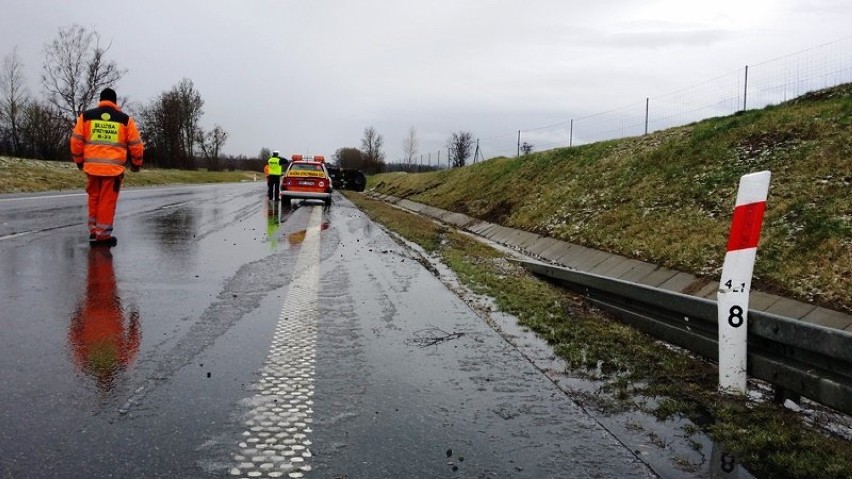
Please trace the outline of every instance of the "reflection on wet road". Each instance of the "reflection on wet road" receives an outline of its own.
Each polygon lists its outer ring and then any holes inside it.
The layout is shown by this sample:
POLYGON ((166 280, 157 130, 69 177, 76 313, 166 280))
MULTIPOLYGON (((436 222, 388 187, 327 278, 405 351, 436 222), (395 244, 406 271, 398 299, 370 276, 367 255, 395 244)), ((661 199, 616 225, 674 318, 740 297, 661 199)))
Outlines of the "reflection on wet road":
POLYGON ((90 249, 85 234, 85 197, 48 195, 10 201, 0 198, 0 328, 0 379, 6 392, 0 422, 0 477, 337 477, 360 478, 437 477, 655 477, 639 457, 579 407, 397 243, 342 197, 335 196, 332 207, 302 203, 288 209, 264 200, 265 184, 248 184, 127 190, 120 199, 115 231, 120 245, 111 249, 90 249), (424 331, 443 335, 443 340, 424 343, 424 331))
POLYGON ((106 247, 94 247, 88 253, 88 257, 85 293, 80 307, 72 316, 68 335, 75 362, 80 369, 93 378, 104 393, 111 391, 117 375, 126 369, 135 358, 138 352, 141 334, 139 323, 139 313, 135 311, 125 312, 118 294, 110 249, 106 247))
POLYGON ((267 201, 266 205, 267 225, 266 235, 269 240, 270 248, 274 251, 278 245, 278 237, 277 233, 280 227, 282 221, 281 214, 280 202, 276 201, 267 201))

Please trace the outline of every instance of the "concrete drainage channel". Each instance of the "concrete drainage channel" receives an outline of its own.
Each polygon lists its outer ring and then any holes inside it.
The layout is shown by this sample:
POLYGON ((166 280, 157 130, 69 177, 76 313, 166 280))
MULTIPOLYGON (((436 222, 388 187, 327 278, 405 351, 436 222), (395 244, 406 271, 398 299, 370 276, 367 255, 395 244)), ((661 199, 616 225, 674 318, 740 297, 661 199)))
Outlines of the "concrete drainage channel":
MULTIPOLYGON (((645 332, 714 360, 718 359, 715 297, 719 283, 698 278, 693 275, 519 230, 509 228, 392 196, 372 194, 371 197, 432 218, 540 259, 544 262, 522 261, 522 265, 533 273, 545 276, 587 296, 591 301, 645 332)), ((757 291, 752 291, 749 312, 749 360, 749 375, 773 384, 777 400, 806 398, 852 415, 852 315, 757 291)))

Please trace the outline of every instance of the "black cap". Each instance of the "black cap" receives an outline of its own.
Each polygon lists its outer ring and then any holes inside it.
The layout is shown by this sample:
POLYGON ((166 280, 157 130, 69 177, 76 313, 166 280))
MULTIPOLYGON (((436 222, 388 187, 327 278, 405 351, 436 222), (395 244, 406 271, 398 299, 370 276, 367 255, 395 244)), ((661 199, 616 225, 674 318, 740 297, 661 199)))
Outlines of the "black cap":
POLYGON ((102 101, 109 101, 115 103, 117 102, 117 97, 116 92, 110 88, 106 88, 101 92, 99 100, 102 101))

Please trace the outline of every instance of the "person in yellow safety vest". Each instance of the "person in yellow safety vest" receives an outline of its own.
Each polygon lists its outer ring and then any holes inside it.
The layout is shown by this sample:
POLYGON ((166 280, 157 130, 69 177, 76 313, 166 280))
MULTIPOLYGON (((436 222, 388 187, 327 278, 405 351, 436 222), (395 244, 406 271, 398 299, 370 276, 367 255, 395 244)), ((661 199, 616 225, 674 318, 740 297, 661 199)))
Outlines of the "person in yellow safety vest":
POLYGON ((279 151, 276 150, 272 152, 272 156, 267 160, 268 172, 267 181, 268 191, 267 196, 270 201, 278 201, 280 194, 280 186, 281 176, 283 172, 282 161, 279 155, 279 151))

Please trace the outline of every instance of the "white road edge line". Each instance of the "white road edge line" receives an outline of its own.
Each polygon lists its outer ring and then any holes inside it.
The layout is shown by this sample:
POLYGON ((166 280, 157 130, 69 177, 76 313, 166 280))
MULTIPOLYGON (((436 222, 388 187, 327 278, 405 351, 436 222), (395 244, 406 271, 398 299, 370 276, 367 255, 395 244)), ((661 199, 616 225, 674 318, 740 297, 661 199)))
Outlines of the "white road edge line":
POLYGON ((268 477, 273 478, 281 477, 300 478, 310 471, 311 443, 308 436, 312 433, 312 423, 318 307, 320 240, 322 208, 313 207, 303 243, 293 271, 293 278, 284 301, 272 342, 270 354, 261 370, 261 378, 257 385, 259 392, 249 400, 253 407, 247 416, 242 440, 238 445, 238 452, 232 456, 235 463, 230 470, 230 475, 246 478, 268 477))

